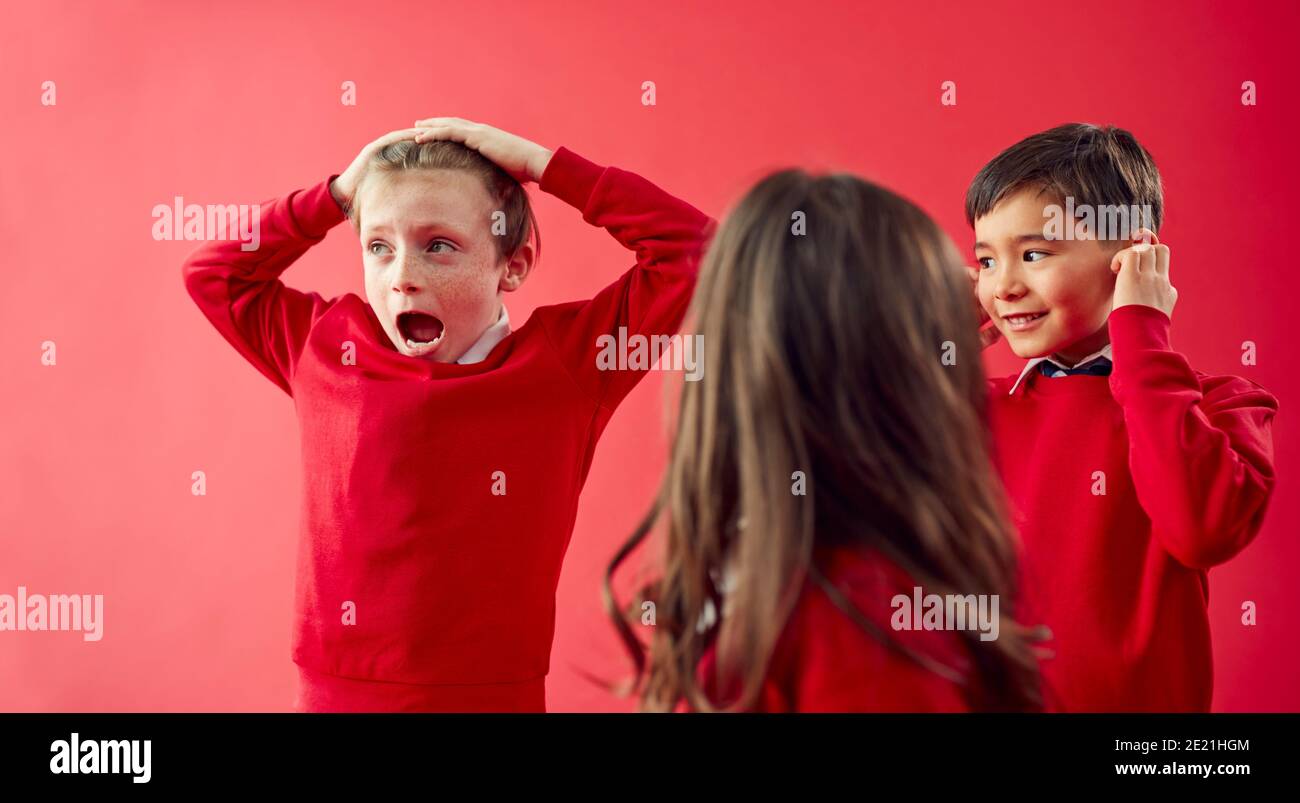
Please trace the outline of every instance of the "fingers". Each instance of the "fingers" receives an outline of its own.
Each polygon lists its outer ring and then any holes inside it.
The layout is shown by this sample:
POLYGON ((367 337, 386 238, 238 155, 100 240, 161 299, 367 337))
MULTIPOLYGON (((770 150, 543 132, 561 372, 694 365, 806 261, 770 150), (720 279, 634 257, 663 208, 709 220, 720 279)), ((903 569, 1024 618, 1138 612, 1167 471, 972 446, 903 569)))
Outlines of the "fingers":
POLYGON ((1170 250, 1168 246, 1162 244, 1154 245, 1155 251, 1155 269, 1158 274, 1166 277, 1169 275, 1170 261, 1170 250))
POLYGON ((457 135, 456 130, 449 126, 440 125, 421 128, 415 138, 416 142, 420 142, 442 140, 451 140, 463 142, 466 138, 463 133, 457 135))
POLYGON ((437 125, 420 129, 420 133, 416 135, 415 141, 419 143, 443 140, 457 142, 472 148, 476 149, 480 143, 472 140, 474 132, 462 126, 446 125, 437 125))
POLYGON ((1143 227, 1136 230, 1131 237, 1134 244, 1150 244, 1154 245, 1160 242, 1155 232, 1148 228, 1143 227))
POLYGON ((418 133, 421 129, 417 127, 402 129, 391 132, 380 139, 390 142, 400 141, 411 137, 418 133))
POLYGON ((455 117, 433 117, 415 121, 416 127, 426 127, 446 125, 469 125, 470 121, 455 117))
POLYGON ((981 348, 987 348, 1001 339, 1001 333, 996 325, 990 325, 980 330, 981 348))
POLYGON ((432 140, 449 140, 466 143, 474 130, 478 128, 478 124, 457 117, 434 117, 416 121, 416 126, 424 130, 425 134, 417 137, 417 142, 432 140))
POLYGON ((1149 273, 1154 273, 1156 269, 1156 250, 1155 246, 1145 243, 1133 247, 1134 252, 1138 255, 1136 268, 1139 275, 1149 273))
POLYGON ((1134 256, 1133 247, 1118 250, 1112 259, 1110 267, 1112 272, 1117 274, 1123 269, 1125 262, 1130 260, 1134 256))
POLYGON ((409 128, 395 131, 388 133, 371 143, 370 150, 378 150, 396 142, 415 138, 421 129, 417 128, 409 128))
POLYGON ((1152 230, 1141 227, 1132 234, 1133 245, 1117 252, 1111 261, 1111 271, 1117 273, 1127 265, 1131 266, 1137 275, 1149 271, 1162 275, 1168 275, 1170 260, 1170 250, 1168 246, 1160 243, 1158 238, 1152 230))

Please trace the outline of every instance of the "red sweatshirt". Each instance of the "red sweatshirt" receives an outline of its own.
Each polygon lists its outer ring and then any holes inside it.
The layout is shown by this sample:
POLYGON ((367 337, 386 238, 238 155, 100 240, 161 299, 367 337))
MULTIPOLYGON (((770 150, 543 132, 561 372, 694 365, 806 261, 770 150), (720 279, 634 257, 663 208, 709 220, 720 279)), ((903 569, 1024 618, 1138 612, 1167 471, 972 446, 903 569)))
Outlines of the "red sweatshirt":
MULTIPOLYGON (((636 253, 636 264, 591 300, 541 307, 478 364, 446 364, 404 356, 395 350, 366 300, 351 293, 328 300, 287 287, 277 277, 346 217, 328 192, 328 180, 262 205, 260 249, 245 253, 235 241, 201 246, 184 264, 185 285, 205 316, 244 357, 294 399, 300 424, 304 476, 292 656, 307 677, 434 685, 424 706, 452 710, 539 710, 541 681, 548 672, 555 613, 554 594, 595 446, 615 407, 644 375, 640 370, 604 371, 597 369, 597 338, 604 334, 672 334, 679 327, 693 291, 699 255, 715 224, 710 218, 631 172, 597 165, 562 147, 555 152, 539 184, 636 253)), ((330 696, 348 695, 349 682, 340 680, 330 696)))
POLYGON ((1210 376, 1195 371, 1169 344, 1170 319, 1158 309, 1137 305, 1117 308, 1108 319, 1114 364, 1111 376, 1044 377, 1032 371, 1011 396, 1015 376, 990 382, 990 401, 998 464, 1011 500, 1023 541, 1024 621, 1047 624, 1053 632, 1055 656, 1042 664, 1050 701, 1058 709, 1078 711, 1208 711, 1213 687, 1206 570, 1235 556, 1258 533, 1274 482, 1271 425, 1278 401, 1255 383, 1233 376, 1210 376))
MULTIPOLYGON (((881 643, 841 610, 818 584, 808 578, 774 649, 757 701, 748 711, 755 713, 873 712, 960 712, 969 710, 961 684, 973 682, 973 669, 961 633, 949 630, 894 630, 890 624, 896 609, 891 600, 899 593, 911 598, 916 584, 904 571, 875 551, 863 553, 845 548, 819 549, 818 561, 827 580, 863 615, 891 641, 944 667, 948 677, 881 643)), ((740 691, 737 679, 719 680, 716 651, 710 646, 698 666, 698 680, 715 703, 733 702, 740 691)))

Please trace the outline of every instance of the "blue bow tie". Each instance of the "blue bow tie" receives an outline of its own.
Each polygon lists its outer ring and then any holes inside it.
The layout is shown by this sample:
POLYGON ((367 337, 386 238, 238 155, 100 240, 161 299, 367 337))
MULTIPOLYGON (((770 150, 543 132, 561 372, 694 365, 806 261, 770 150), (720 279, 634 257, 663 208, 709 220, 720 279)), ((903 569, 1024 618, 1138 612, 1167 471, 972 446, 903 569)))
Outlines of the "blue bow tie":
POLYGON ((1094 359, 1085 364, 1071 368, 1065 368, 1049 361, 1042 361, 1038 366, 1040 372, 1045 376, 1054 378, 1074 375, 1107 376, 1111 374, 1113 361, 1103 356, 1094 359))

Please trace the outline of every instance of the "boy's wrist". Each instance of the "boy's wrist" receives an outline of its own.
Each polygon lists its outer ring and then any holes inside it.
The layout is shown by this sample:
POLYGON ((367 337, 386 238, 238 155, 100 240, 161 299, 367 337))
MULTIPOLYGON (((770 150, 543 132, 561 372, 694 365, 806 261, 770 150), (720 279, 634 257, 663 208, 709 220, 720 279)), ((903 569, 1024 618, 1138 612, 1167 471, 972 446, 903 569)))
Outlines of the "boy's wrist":
POLYGON ((552 150, 539 146, 539 151, 533 158, 530 163, 529 170, 529 174, 532 179, 540 184, 541 179, 554 154, 552 150))
POLYGON ((323 238, 331 228, 346 218, 344 211, 333 197, 330 187, 335 177, 332 177, 311 187, 293 192, 289 199, 289 210, 293 225, 302 236, 315 240, 323 238))
POLYGON ((341 211, 346 212, 347 205, 337 186, 339 175, 331 175, 327 181, 330 196, 335 202, 341 211))

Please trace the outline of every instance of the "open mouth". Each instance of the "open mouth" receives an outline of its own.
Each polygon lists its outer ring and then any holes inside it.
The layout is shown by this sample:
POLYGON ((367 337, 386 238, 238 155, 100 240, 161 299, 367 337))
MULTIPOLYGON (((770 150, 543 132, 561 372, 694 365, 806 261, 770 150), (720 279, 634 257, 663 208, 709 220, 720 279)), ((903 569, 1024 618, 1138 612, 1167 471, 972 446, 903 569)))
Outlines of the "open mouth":
POLYGON ((417 311, 406 311, 398 314, 395 322, 400 336, 410 352, 418 356, 432 352, 442 339, 445 330, 443 322, 433 314, 417 311))
POLYGON ((1046 316, 1047 311, 1032 313, 1020 313, 1012 315, 1003 315, 1002 318, 1006 323, 1011 331, 1016 332, 1023 331, 1034 327, 1042 318, 1046 316))

